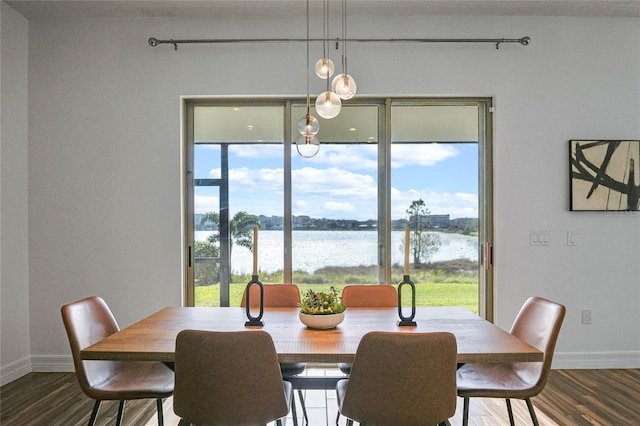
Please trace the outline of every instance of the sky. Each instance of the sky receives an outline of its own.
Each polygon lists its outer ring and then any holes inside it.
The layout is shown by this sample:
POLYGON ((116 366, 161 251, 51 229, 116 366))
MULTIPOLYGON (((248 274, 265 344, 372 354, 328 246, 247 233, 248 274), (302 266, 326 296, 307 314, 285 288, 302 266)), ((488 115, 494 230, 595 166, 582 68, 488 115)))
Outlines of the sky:
MULTIPOLYGON (((449 214, 451 218, 478 217, 478 145, 474 143, 460 144, 432 143, 428 144, 395 144, 391 152, 392 220, 407 218, 406 210, 414 200, 422 199, 431 214, 449 214)), ((377 144, 346 145, 321 143, 319 153, 313 158, 301 158, 292 147, 292 215, 297 216, 305 215, 315 218, 366 220, 377 219, 377 144)), ((232 145, 229 150, 230 202, 230 216, 240 211, 268 216, 283 216, 283 145, 232 145)), ((195 178, 220 178, 220 148, 215 145, 196 145, 194 167, 195 178)), ((195 194, 195 213, 218 211, 219 197, 217 188, 197 187, 195 194)))

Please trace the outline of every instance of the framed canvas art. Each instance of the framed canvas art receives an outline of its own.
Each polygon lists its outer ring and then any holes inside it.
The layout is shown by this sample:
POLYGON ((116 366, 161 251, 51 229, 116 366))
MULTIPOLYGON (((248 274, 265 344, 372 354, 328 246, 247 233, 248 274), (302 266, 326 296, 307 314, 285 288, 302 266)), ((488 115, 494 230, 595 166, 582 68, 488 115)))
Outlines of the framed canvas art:
POLYGON ((640 140, 635 140, 569 140, 570 156, 570 211, 638 211, 640 198, 640 140))

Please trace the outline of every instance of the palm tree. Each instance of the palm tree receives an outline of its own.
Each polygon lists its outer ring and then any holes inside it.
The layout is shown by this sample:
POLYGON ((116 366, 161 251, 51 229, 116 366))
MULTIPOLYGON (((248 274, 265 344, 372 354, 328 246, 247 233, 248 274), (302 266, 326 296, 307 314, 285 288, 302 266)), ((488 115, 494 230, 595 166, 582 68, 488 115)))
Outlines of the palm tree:
MULTIPOLYGON (((253 252, 253 245, 252 230, 254 226, 260 226, 260 222, 258 216, 252 215, 244 211, 240 211, 234 215, 229 224, 230 240, 230 245, 229 250, 231 254, 232 247, 234 243, 238 245, 246 248, 251 252, 253 252)), ((215 212, 206 212, 201 219, 200 224, 203 225, 209 222, 214 223, 220 226, 219 219, 219 214, 215 212)), ((206 238, 209 242, 214 243, 219 242, 219 233, 215 233, 206 238)))

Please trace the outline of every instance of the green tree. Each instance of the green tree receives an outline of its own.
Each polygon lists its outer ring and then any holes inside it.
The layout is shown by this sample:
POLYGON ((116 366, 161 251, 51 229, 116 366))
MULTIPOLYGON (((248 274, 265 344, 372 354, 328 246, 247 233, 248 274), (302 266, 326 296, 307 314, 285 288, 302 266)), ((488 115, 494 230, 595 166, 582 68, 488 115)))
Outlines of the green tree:
POLYGON ((219 258, 219 247, 215 244, 209 241, 196 241, 194 247, 195 266, 194 273, 195 286, 211 285, 219 282, 219 265, 218 261, 211 258, 219 258))
MULTIPOLYGON (((410 240, 410 252, 413 258, 413 264, 419 264, 424 259, 425 262, 436 252, 438 251, 441 245, 441 240, 438 234, 427 232, 428 224, 428 216, 430 212, 421 198, 413 201, 406 211, 409 223, 412 230, 412 234, 410 240)), ((401 249, 404 250, 404 241, 401 245, 401 249)))
MULTIPOLYGON (((258 216, 252 215, 242 211, 237 213, 236 213, 229 223, 230 239, 230 245, 229 250, 231 251, 234 244, 247 248, 251 252, 253 252, 253 236, 252 231, 254 226, 260 226, 260 222, 258 216)), ((219 218, 219 214, 215 212, 206 212, 201 218, 200 224, 203 225, 209 222, 217 224, 220 228, 219 218)), ((219 244, 219 233, 214 233, 207 238, 207 242, 219 244)))

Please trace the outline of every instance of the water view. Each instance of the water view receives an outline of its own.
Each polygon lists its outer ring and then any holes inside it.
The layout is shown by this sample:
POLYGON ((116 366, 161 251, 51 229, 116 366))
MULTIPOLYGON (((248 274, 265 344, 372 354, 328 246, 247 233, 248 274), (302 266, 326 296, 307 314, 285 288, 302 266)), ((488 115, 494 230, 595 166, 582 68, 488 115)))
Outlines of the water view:
MULTIPOLYGON (((292 234, 293 268, 311 273, 320 268, 327 266, 352 266, 377 264, 377 231, 320 231, 294 230, 292 234)), ((464 258, 474 261, 478 261, 478 238, 474 236, 437 232, 441 240, 441 247, 428 261, 443 261, 464 258)), ((275 231, 261 230, 258 239, 258 267, 260 272, 271 273, 283 269, 283 231, 275 231)), ((231 267, 233 273, 248 274, 252 273, 252 254, 248 249, 233 245, 231 267)), ((392 264, 403 265, 404 255, 400 247, 404 237, 404 231, 392 231, 392 264)), ((195 231, 195 240, 203 241, 214 232, 211 231, 195 231)))

